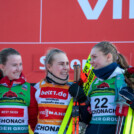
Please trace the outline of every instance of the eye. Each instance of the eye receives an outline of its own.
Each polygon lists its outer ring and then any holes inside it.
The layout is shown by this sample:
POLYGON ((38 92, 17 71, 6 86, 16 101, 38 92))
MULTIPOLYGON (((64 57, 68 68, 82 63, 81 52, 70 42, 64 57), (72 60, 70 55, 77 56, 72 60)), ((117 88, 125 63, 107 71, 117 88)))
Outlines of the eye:
POLYGON ((64 62, 61 62, 60 65, 64 65, 64 62))
POLYGON ((13 67, 14 65, 14 67, 18 65, 16 64, 12 64, 13 67))
POLYGON ((22 66, 22 63, 20 63, 20 66, 22 66))
POLYGON ((93 60, 98 56, 94 56, 94 54, 91 58, 91 60, 93 60))
POLYGON ((66 65, 69 65, 69 62, 67 62, 66 65))

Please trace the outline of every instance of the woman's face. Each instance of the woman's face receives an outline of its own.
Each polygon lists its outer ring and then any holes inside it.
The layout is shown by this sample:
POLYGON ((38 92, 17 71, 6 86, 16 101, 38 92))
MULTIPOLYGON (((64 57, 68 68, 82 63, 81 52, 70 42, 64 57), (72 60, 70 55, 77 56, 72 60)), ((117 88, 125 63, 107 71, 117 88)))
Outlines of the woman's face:
POLYGON ((8 77, 10 80, 17 79, 19 78, 21 73, 23 69, 21 56, 19 55, 9 55, 7 58, 6 64, 4 66, 2 63, 1 68, 3 72, 3 75, 8 77))
POLYGON ((54 59, 52 65, 48 64, 47 69, 57 77, 62 79, 66 79, 66 78, 69 74, 69 61, 67 57, 64 53, 57 53, 59 54, 55 54, 53 58, 54 59))
POLYGON ((99 69, 104 67, 112 63, 112 57, 111 53, 110 53, 106 55, 105 56, 103 52, 102 52, 97 48, 93 48, 91 51, 91 55, 90 53, 91 57, 91 63, 90 61, 91 65, 95 68, 93 69, 99 69))

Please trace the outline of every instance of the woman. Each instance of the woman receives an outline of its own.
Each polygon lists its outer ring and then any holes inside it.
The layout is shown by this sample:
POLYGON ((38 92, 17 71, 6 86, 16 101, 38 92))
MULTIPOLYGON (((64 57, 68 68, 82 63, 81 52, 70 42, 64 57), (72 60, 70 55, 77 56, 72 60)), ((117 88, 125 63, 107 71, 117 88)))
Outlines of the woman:
MULTIPOLYGON (((97 44, 91 49, 91 54, 90 52, 91 60, 90 64, 94 67, 93 71, 97 77, 93 82, 91 86, 89 91, 88 96, 90 99, 92 117, 86 130, 86 134, 114 134, 116 130, 117 118, 115 111, 116 111, 116 104, 115 102, 123 98, 120 98, 118 93, 121 87, 125 86, 126 84, 124 81, 124 77, 122 77, 123 75, 124 69, 128 68, 129 66, 127 62, 123 56, 118 52, 116 48, 112 43, 104 41, 97 44)), ((85 111, 84 110, 83 119, 87 119, 88 118, 85 111)), ((74 86, 73 84, 70 88, 70 94, 72 94, 71 90, 74 90, 74 86)))
POLYGON ((34 88, 28 83, 27 83, 25 78, 23 74, 22 73, 23 68, 22 64, 22 60, 21 56, 19 52, 12 48, 6 48, 0 51, 0 99, 0 133, 3 134, 9 134, 7 133, 16 134, 14 133, 28 134, 29 132, 28 127, 28 123, 33 131, 35 127, 35 126, 37 122, 37 114, 38 110, 37 103, 35 97, 35 88, 34 88))
POLYGON ((38 116, 38 123, 36 126, 35 130, 35 134, 57 134, 58 132, 67 108, 71 98, 68 91, 69 87, 68 79, 69 77, 69 61, 67 57, 66 53, 61 50, 57 49, 52 49, 48 51, 48 52, 45 59, 46 75, 45 79, 42 79, 40 82, 35 85, 35 87, 37 90, 36 95, 36 99, 38 103, 38 111, 39 109, 38 116))

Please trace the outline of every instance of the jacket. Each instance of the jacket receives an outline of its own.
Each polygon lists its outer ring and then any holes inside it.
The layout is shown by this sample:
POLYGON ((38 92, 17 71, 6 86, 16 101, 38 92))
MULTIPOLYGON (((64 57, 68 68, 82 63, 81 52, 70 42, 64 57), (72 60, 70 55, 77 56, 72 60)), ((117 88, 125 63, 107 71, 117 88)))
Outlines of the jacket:
POLYGON ((26 82, 25 77, 21 74, 20 78, 19 79, 10 81, 7 76, 0 79, 0 133, 3 134, 1 133, 7 134, 5 133, 10 133, 14 134, 15 133, 28 134, 28 125, 30 125, 30 126, 33 131, 37 122, 37 114, 38 110, 37 103, 35 97, 35 91, 36 91, 34 87, 30 86, 30 84, 26 82))
POLYGON ((68 106, 71 98, 71 96, 68 91, 69 87, 69 85, 58 85, 51 83, 49 83, 43 80, 40 81, 40 82, 35 85, 36 90, 37 88, 36 95, 36 99, 38 103, 38 111, 39 109, 38 116, 38 122, 35 129, 35 134, 57 134, 59 130, 61 124, 64 116, 66 112, 68 106))

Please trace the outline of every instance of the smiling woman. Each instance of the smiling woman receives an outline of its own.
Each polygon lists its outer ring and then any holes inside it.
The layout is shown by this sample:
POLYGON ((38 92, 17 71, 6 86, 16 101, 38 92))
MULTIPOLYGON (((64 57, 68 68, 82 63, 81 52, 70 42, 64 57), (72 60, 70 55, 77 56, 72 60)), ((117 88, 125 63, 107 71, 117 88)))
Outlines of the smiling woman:
POLYGON ((53 49, 49 51, 48 50, 48 54, 47 52, 45 63, 47 76, 46 75, 46 79, 49 81, 54 81, 52 82, 62 85, 63 83, 63 85, 67 83, 69 75, 69 61, 67 55, 65 54, 66 53, 58 49, 53 49))
POLYGON ((8 77, 10 80, 17 79, 19 78, 23 68, 22 65, 22 60, 20 55, 9 55, 7 58, 7 62, 5 64, 1 64, 1 68, 3 72, 4 77, 5 76, 9 76, 8 77))
POLYGON ((94 68, 93 71, 96 77, 96 78, 92 83, 88 93, 88 97, 90 98, 92 116, 91 121, 90 121, 85 134, 112 134, 116 131, 117 117, 118 115, 114 112, 118 110, 118 106, 115 101, 119 101, 121 99, 118 93, 121 89, 126 84, 124 80, 123 73, 129 66, 128 62, 127 61, 124 56, 120 53, 118 51, 115 45, 110 42, 104 41, 100 42, 93 46, 93 47, 90 54, 91 58, 91 64, 94 68), (120 86, 118 83, 119 80, 120 86), (110 105, 113 104, 115 105, 110 105))
POLYGON ((25 78, 22 72, 23 71, 22 60, 21 56, 17 50, 10 48, 6 48, 0 51, 0 77, 1 75, 0 82, 0 133, 8 134, 9 133, 13 134, 16 133, 27 134, 29 133, 28 126, 29 124, 32 130, 34 130, 35 126, 37 122, 37 111, 38 113, 37 107, 37 103, 35 99, 35 88, 31 86, 30 87, 30 83, 27 83, 25 78))
POLYGON ((67 109, 68 105, 70 101, 71 97, 68 90, 70 86, 70 84, 72 83, 68 82, 69 74, 69 61, 67 56, 66 53, 61 50, 55 48, 48 51, 46 56, 45 63, 46 71, 46 75, 45 79, 43 79, 38 83, 34 86, 37 90, 36 95, 36 99, 38 103, 38 111, 39 109, 38 116, 38 123, 36 126, 35 130, 35 134, 58 134, 59 129, 61 125, 62 121, 67 109))

